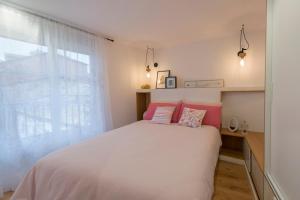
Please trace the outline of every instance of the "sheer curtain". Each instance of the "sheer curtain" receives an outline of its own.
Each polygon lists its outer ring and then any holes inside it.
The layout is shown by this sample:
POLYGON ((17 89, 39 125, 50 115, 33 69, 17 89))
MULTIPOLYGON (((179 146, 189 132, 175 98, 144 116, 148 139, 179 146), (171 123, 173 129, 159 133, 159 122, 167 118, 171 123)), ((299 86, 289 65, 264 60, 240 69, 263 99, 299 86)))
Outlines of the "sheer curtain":
POLYGON ((109 113, 108 96, 106 74, 103 59, 102 39, 90 34, 50 20, 40 17, 0 4, 0 144, 0 192, 11 190, 15 189, 20 180, 38 159, 52 151, 88 138, 109 129, 111 124, 109 113))

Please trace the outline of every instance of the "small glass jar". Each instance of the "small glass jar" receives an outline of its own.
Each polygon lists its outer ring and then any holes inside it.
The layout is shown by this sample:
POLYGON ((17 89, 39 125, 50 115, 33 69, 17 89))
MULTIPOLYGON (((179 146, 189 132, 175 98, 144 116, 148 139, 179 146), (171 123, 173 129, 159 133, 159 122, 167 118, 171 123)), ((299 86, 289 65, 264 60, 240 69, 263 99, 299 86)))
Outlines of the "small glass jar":
POLYGON ((247 134, 248 130, 248 125, 246 121, 244 120, 241 125, 241 130, 242 134, 245 134, 243 135, 247 134))

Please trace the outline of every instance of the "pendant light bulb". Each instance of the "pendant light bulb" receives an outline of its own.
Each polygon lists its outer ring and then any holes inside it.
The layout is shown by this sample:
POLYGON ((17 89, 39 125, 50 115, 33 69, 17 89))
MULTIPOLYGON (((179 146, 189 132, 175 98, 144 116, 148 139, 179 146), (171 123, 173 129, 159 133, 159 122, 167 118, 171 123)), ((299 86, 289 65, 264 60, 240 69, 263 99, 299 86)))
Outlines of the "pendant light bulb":
POLYGON ((243 66, 241 67, 245 66, 245 61, 243 57, 240 61, 240 66, 243 66))
POLYGON ((243 66, 241 67, 245 66, 245 60, 244 60, 247 54, 243 51, 245 51, 245 49, 242 49, 242 50, 238 52, 238 56, 239 56, 241 60, 240 61, 240 66, 243 66))
POLYGON ((241 30, 240 31, 240 50, 237 54, 239 58, 240 57, 241 61, 240 59, 240 66, 243 67, 245 66, 245 61, 244 59, 246 56, 247 55, 246 50, 248 50, 250 46, 248 41, 246 37, 244 25, 243 23, 241 30))
POLYGON ((146 77, 149 78, 150 78, 150 74, 151 70, 149 64, 146 68, 146 77))

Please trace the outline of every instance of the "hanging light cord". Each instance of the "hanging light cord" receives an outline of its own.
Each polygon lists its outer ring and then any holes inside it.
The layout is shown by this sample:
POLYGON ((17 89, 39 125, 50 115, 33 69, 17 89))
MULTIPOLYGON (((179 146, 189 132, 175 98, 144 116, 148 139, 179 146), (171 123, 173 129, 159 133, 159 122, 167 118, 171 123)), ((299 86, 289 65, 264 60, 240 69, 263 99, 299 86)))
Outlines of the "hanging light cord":
POLYGON ((149 66, 147 65, 148 63, 148 54, 149 48, 147 46, 146 54, 145 59, 146 57, 145 62, 145 67, 149 66))
POLYGON ((154 61, 154 48, 150 49, 152 50, 152 56, 153 66, 155 62, 154 61))
POLYGON ((151 48, 147 47, 146 54, 145 65, 147 68, 148 64, 148 57, 149 51, 152 51, 152 61, 154 65, 154 55, 155 57, 154 52, 154 48, 151 48))
POLYGON ((246 50, 248 50, 250 46, 245 34, 244 28, 244 24, 243 23, 241 31, 239 32, 241 32, 240 35, 240 49, 241 51, 246 50), (246 42, 247 46, 247 48, 242 48, 242 36, 246 42))

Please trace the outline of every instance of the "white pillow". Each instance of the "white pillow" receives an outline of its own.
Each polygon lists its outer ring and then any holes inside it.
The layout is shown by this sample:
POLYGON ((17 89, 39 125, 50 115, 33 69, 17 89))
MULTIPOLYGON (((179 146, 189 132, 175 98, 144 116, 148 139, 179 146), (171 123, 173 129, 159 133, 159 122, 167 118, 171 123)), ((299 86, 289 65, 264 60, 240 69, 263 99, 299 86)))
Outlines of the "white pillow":
POLYGON ((182 114, 180 119, 178 123, 179 125, 196 128, 202 125, 202 121, 206 113, 206 110, 199 110, 185 107, 182 114))
POLYGON ((152 120, 150 120, 154 123, 165 124, 170 124, 171 122, 172 116, 175 109, 175 107, 172 107, 164 106, 162 107, 157 107, 153 116, 152 120))

